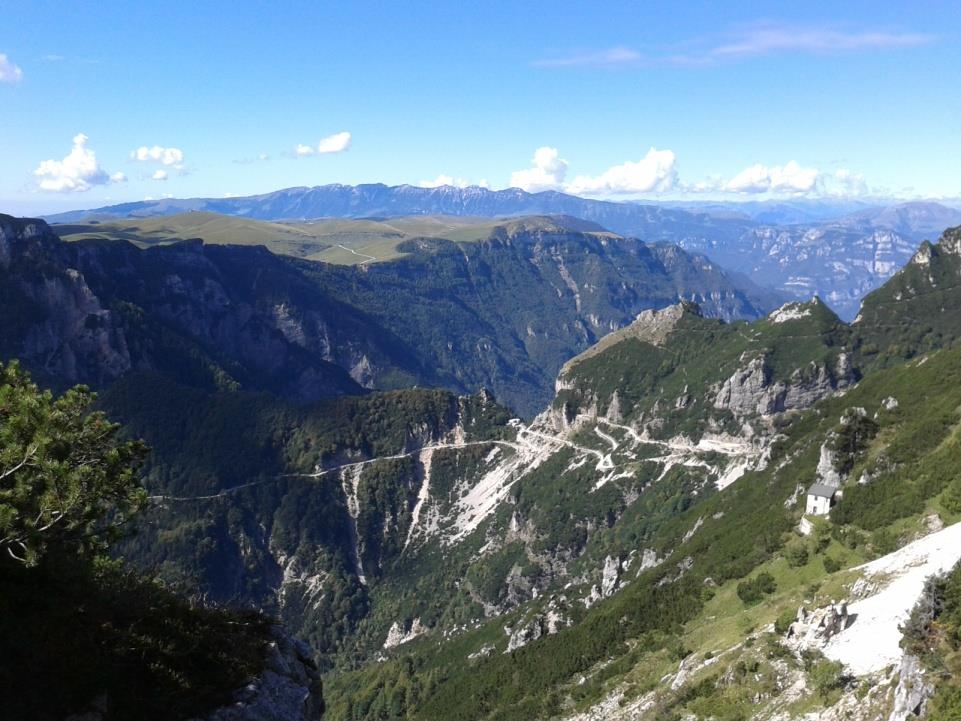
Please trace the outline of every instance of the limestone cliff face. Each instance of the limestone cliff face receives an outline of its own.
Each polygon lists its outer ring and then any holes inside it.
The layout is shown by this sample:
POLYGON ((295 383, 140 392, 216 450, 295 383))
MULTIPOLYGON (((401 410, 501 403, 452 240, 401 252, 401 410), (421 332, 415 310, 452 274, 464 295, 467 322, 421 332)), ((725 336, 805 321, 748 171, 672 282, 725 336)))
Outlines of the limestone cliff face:
POLYGON ((100 384, 117 378, 133 367, 123 327, 116 314, 105 308, 79 271, 56 258, 58 242, 42 221, 17 221, 6 216, 0 216, 0 279, 4 286, 3 296, 5 320, 0 322, 3 331, 0 346, 6 354, 21 358, 45 376, 68 382, 83 382, 100 384))
POLYGON ((767 358, 763 356, 755 358, 724 381, 714 400, 714 408, 731 410, 736 416, 767 415, 793 410, 803 410, 830 394, 855 382, 857 378, 848 355, 841 353, 833 367, 823 363, 813 362, 795 371, 787 381, 775 380, 767 358))

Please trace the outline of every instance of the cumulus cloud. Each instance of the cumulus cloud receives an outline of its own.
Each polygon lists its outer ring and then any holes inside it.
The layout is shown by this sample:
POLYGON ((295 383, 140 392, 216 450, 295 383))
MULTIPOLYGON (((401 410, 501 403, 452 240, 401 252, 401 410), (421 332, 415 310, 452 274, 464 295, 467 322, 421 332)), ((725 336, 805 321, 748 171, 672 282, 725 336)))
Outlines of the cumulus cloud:
POLYGON ((121 171, 119 171, 110 175, 110 181, 115 183, 119 183, 126 182, 127 178, 126 174, 121 171))
POLYGON ((690 193, 714 193, 723 191, 726 184, 724 180, 718 176, 713 176, 691 183, 679 182, 678 186, 680 190, 690 193))
POLYGON ((653 192, 666 192, 673 188, 677 179, 677 172, 675 167, 676 157, 672 150, 659 150, 652 147, 640 161, 629 161, 611 168, 597 176, 579 175, 564 188, 570 193, 587 195, 623 195, 653 192))
POLYGON ((476 182, 471 182, 462 178, 458 178, 442 173, 432 180, 423 180, 418 183, 419 187, 428 188, 433 188, 447 186, 459 188, 476 187, 489 188, 489 183, 483 179, 476 182))
POLYGON ((559 151, 555 148, 544 146, 536 150, 532 159, 532 167, 526 169, 513 172, 510 179, 510 186, 520 188, 529 192, 535 192, 562 188, 568 167, 568 162, 559 157, 559 151))
POLYGON ((560 157, 559 151, 555 148, 544 146, 536 150, 532 160, 532 167, 512 173, 509 185, 531 192, 558 190, 581 195, 626 195, 651 192, 665 192, 674 188, 677 181, 677 173, 675 167, 676 157, 672 151, 651 148, 644 157, 637 161, 629 161, 612 167, 597 176, 579 175, 569 182, 565 182, 569 166, 568 162, 560 157))
POLYGON ((0 52, 0 83, 17 83, 21 81, 23 77, 23 73, 22 69, 11 61, 6 54, 0 52))
POLYGON ((166 181, 168 178, 168 174, 165 170, 158 169, 152 174, 151 179, 157 181, 166 181))
MULTIPOLYGON (((296 144, 293 152, 295 157, 308 157, 316 155, 339 153, 347 150, 350 146, 352 136, 350 132, 345 131, 333 134, 322 139, 314 146, 303 144, 296 144)), ((262 161, 268 158, 265 156, 261 156, 262 161)))
POLYGON ((832 185, 830 192, 834 194, 848 196, 857 196, 867 194, 868 190, 867 184, 863 175, 845 168, 836 170, 831 179, 832 185))
MULTIPOLYGON (((544 145, 535 152, 531 167, 511 174, 510 185, 531 192, 559 190, 575 195, 592 197, 639 196, 650 194, 666 194, 670 197, 689 195, 713 195, 719 197, 729 197, 737 195, 763 195, 789 197, 841 197, 864 196, 879 189, 869 188, 862 174, 845 168, 831 172, 803 166, 794 159, 782 165, 752 164, 733 176, 711 175, 698 181, 684 181, 678 175, 676 154, 670 150, 653 147, 639 160, 626 162, 613 166, 596 176, 581 174, 568 181, 569 163, 560 157, 558 149, 544 145)), ((432 181, 421 181, 421 187, 434 187, 441 185, 466 186, 467 182, 442 173, 432 181)))
POLYGON ((139 162, 158 162, 166 166, 172 166, 176 168, 183 168, 184 154, 181 149, 174 147, 164 147, 157 145, 151 147, 142 146, 134 150, 130 153, 131 158, 139 162))
POLYGON ((43 160, 34 172, 41 190, 52 192, 84 192, 98 185, 105 185, 111 181, 111 176, 100 167, 94 151, 87 147, 88 137, 81 132, 73 138, 73 145, 69 154, 61 160, 43 160))
POLYGON ((318 143, 317 150, 318 154, 326 154, 343 152, 349 148, 351 140, 351 133, 343 131, 324 138, 318 143))
POLYGON ((460 179, 456 179, 449 175, 443 174, 439 174, 434 180, 422 180, 418 185, 424 188, 430 188, 446 186, 461 187, 465 187, 468 185, 467 181, 460 179))
POLYGON ((755 164, 746 168, 728 180, 714 176, 695 182, 679 182, 675 188, 681 192, 693 194, 732 195, 762 195, 804 197, 812 198, 823 197, 854 197, 867 195, 878 190, 869 188, 863 174, 844 168, 831 172, 802 166, 794 160, 782 166, 769 166, 762 164, 755 164))
POLYGON ((750 194, 767 192, 797 194, 808 193, 815 189, 821 173, 815 168, 804 168, 793 160, 782 166, 768 166, 761 164, 756 164, 746 168, 736 175, 726 184, 725 189, 731 192, 750 194))

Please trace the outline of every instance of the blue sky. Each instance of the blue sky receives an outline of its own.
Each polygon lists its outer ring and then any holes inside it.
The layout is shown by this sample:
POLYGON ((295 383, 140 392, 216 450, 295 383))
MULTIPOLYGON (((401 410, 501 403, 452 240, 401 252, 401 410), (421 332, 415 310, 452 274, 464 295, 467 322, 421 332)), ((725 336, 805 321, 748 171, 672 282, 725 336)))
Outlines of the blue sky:
POLYGON ((37 213, 169 195, 177 197, 243 195, 292 186, 332 183, 483 183, 493 187, 558 188, 595 198, 758 198, 839 195, 918 197, 961 196, 961 91, 961 3, 780 3, 526 2, 432 3, 78 2, 33 0, 0 4, 0 153, 0 212, 37 213))

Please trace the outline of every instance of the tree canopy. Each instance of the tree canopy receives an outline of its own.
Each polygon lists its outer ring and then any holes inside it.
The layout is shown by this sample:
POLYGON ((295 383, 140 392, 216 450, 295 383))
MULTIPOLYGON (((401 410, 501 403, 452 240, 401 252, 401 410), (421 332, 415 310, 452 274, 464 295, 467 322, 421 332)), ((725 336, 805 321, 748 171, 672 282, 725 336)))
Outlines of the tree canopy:
POLYGON ((104 544, 115 538, 123 524, 146 503, 146 495, 137 478, 137 471, 148 450, 143 441, 124 441, 119 437, 120 425, 109 422, 102 412, 90 410, 96 394, 80 385, 55 398, 51 392, 40 390, 16 362, 0 366, 0 557, 33 566, 51 549, 82 554, 101 549, 104 544))

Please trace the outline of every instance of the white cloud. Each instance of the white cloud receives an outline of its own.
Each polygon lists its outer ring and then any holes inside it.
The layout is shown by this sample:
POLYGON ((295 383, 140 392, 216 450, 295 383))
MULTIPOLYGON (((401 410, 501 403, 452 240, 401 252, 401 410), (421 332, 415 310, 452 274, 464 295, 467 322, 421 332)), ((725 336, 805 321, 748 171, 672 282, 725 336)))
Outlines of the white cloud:
POLYGON ((836 170, 832 177, 832 186, 829 192, 833 194, 847 196, 858 196, 868 194, 868 187, 863 175, 845 168, 836 170))
MULTIPOLYGON (((344 131, 326 137, 320 140, 316 146, 301 144, 297 144, 294 149, 294 157, 308 157, 318 154, 331 154, 345 151, 350 147, 351 139, 351 133, 344 131)), ((267 156, 262 154, 261 159, 266 160, 267 156)))
POLYGON ((166 166, 172 166, 179 169, 183 167, 184 154, 181 149, 174 147, 164 147, 157 145, 151 147, 142 146, 131 152, 131 158, 140 162, 158 162, 166 166))
POLYGON ((94 151, 86 147, 88 137, 81 133, 73 137, 73 146, 69 154, 61 160, 43 160, 33 173, 39 180, 39 189, 50 192, 84 192, 95 186, 108 184, 112 179, 99 165, 94 151))
POLYGON ((559 158, 559 151, 555 148, 544 146, 536 150, 532 159, 532 167, 527 169, 513 172, 510 179, 510 186, 520 188, 529 192, 535 192, 562 188, 568 166, 567 161, 559 158))
POLYGON ((165 170, 157 169, 151 177, 152 180, 161 181, 166 181, 168 178, 168 174, 165 170))
POLYGON ((433 180, 422 180, 418 185, 424 188, 430 188, 446 186, 462 187, 467 184, 464 180, 459 182, 463 185, 458 185, 459 181, 448 175, 440 174, 433 180))
POLYGON ((693 183, 678 183, 681 190, 691 193, 716 193, 724 190, 725 183, 722 178, 716 176, 712 176, 693 183))
POLYGON ((762 193, 767 192, 797 194, 809 193, 816 188, 821 172, 813 168, 803 168, 797 162, 792 160, 783 166, 766 166, 759 163, 744 169, 726 184, 725 189, 731 192, 740 193, 762 193))
POLYGON ((770 189, 770 173, 768 168, 760 164, 756 164, 745 169, 739 173, 726 184, 726 189, 733 192, 755 193, 765 192, 770 189))
POLYGON ((348 149, 351 141, 351 133, 343 131, 324 138, 318 143, 317 150, 319 154, 339 153, 348 149))
POLYGON ((569 193, 588 195, 623 195, 654 192, 666 192, 673 188, 677 179, 677 172, 675 167, 676 157, 672 150, 659 150, 652 147, 640 161, 629 161, 610 168, 599 176, 594 177, 583 175, 575 177, 565 188, 569 193))
POLYGON ((258 155, 258 159, 261 161, 266 161, 270 159, 269 155, 265 153, 262 153, 258 155))
MULTIPOLYGON (((656 193, 674 197, 689 195, 712 195, 718 197, 729 197, 737 195, 760 195, 796 197, 840 197, 863 196, 879 190, 868 187, 862 174, 844 168, 831 172, 824 172, 814 167, 806 167, 793 160, 781 165, 753 164, 728 179, 715 174, 697 181, 682 181, 677 171, 677 159, 674 151, 652 147, 640 160, 624 162, 609 168, 597 176, 579 175, 567 182, 569 163, 561 157, 557 148, 545 146, 537 149, 532 160, 532 167, 512 173, 509 185, 533 192, 554 189, 575 195, 591 197, 622 196, 639 196, 656 193)), ((467 186, 467 182, 442 173, 432 181, 421 181, 421 187, 434 187, 441 185, 467 186)))
POLYGON ((490 185, 486 179, 482 179, 476 182, 472 182, 462 178, 458 178, 445 174, 439 174, 434 180, 423 180, 418 183, 418 186, 424 188, 433 188, 447 186, 459 188, 477 187, 489 189, 490 185))
POLYGON ((922 33, 864 29, 846 29, 828 26, 800 26, 766 22, 736 26, 724 34, 684 43, 689 49, 682 52, 652 48, 647 52, 622 46, 534 61, 533 66, 540 67, 639 68, 659 65, 695 67, 712 65, 722 61, 733 61, 779 53, 791 52, 801 54, 818 55, 902 49, 924 45, 935 40, 934 36, 922 33))
POLYGON ((110 181, 116 183, 121 183, 127 181, 127 177, 124 172, 119 171, 110 175, 110 181))
POLYGON ((23 73, 22 69, 11 61, 6 54, 0 53, 0 83, 17 83, 21 81, 23 77, 23 73))
POLYGON ((802 27, 764 23, 747 26, 731 41, 713 47, 709 52, 709 57, 720 58, 757 56, 777 52, 798 52, 815 54, 847 52, 876 49, 891 49, 916 46, 932 41, 931 36, 918 33, 905 33, 877 31, 848 31, 827 27, 802 27))
POLYGON ((613 47, 603 50, 551 59, 538 60, 533 63, 536 67, 571 67, 575 66, 596 67, 606 67, 629 66, 642 64, 648 59, 640 53, 632 49, 624 47, 613 47))

